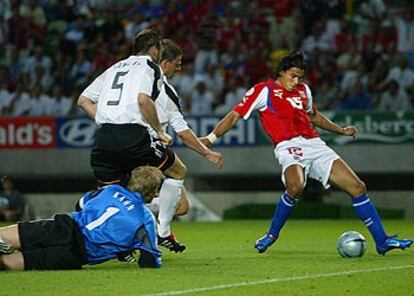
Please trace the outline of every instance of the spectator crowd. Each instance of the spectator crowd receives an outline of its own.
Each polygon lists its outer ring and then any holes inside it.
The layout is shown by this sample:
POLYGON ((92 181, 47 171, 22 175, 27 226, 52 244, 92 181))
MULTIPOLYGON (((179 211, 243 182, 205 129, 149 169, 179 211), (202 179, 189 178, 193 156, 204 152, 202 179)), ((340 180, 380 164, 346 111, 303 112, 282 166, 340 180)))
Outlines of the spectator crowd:
POLYGON ((111 64, 130 55, 131 41, 136 33, 145 28, 156 28, 165 36, 176 41, 184 50, 183 71, 172 80, 181 96, 183 108, 187 114, 196 115, 224 114, 241 99, 248 88, 258 82, 272 76, 272 71, 282 56, 290 49, 298 49, 304 52, 310 67, 306 79, 313 92, 316 104, 320 110, 412 110, 414 105, 414 4, 410 1, 372 0, 368 1, 346 0, 331 1, 315 0, 234 0, 230 1, 210 0, 116 0, 2 0, 0 4, 0 116, 63 116, 80 114, 75 102, 83 88, 111 64))

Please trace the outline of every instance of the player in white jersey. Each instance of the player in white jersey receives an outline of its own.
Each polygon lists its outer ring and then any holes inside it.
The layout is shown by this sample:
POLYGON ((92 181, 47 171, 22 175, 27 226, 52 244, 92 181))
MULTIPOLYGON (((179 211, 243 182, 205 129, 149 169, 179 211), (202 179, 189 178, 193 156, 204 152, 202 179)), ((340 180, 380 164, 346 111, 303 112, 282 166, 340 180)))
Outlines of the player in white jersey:
MULTIPOLYGON (((177 71, 181 69, 181 62, 183 53, 180 47, 172 41, 168 39, 163 39, 161 45, 162 50, 160 66, 163 72, 163 84, 159 96, 156 101, 156 107, 158 115, 162 127, 165 131, 170 124, 176 134, 177 133, 185 145, 206 158, 211 162, 220 170, 223 163, 223 157, 221 153, 212 151, 203 144, 189 127, 181 112, 179 98, 176 91, 173 86, 168 83, 168 78, 172 78, 177 71)), ((158 218, 158 226, 159 244, 169 249, 170 251, 181 252, 185 249, 184 245, 177 241, 171 231, 170 225, 174 215, 184 215, 188 210, 189 206, 185 188, 181 185, 181 194, 176 188, 177 180, 184 182, 187 171, 186 167, 175 153, 175 163, 167 170, 163 172, 166 176, 174 179, 174 180, 167 178, 163 183, 157 203, 159 207, 158 218)), ((149 128, 151 135, 156 139, 157 133, 154 129, 149 128)))
POLYGON ((161 71, 157 63, 159 59, 161 38, 157 31, 150 30, 143 30, 137 34, 134 40, 133 49, 134 55, 118 62, 107 69, 88 86, 79 97, 78 104, 90 117, 94 118, 99 127, 90 160, 93 171, 100 185, 104 185, 116 183, 127 184, 130 172, 135 168, 142 165, 152 165, 164 170, 174 163, 174 154, 169 151, 165 145, 169 145, 172 139, 162 128, 157 115, 154 100, 157 98, 162 85, 161 71), (150 125, 156 132, 159 142, 155 144, 147 129, 150 125))

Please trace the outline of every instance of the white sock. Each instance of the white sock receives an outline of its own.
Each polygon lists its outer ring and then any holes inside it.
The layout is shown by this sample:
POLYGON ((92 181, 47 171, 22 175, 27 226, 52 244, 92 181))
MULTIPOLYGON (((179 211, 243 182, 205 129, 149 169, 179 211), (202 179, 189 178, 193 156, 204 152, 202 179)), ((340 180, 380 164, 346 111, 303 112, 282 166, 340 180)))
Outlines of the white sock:
POLYGON ((175 214, 176 207, 180 198, 183 186, 184 180, 166 179, 163 183, 160 191, 159 200, 158 228, 158 232, 159 236, 164 237, 168 237, 171 233, 171 229, 170 225, 173 218, 175 214))
POLYGON ((157 216, 159 212, 159 198, 157 197, 152 199, 151 203, 147 204, 146 205, 155 216, 157 216))

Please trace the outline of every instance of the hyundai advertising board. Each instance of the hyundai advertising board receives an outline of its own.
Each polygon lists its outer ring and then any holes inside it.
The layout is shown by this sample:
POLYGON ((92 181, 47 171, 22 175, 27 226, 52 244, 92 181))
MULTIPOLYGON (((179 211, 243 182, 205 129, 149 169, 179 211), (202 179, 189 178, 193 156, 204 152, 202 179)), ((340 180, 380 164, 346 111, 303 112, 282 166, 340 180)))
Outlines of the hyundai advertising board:
POLYGON ((85 148, 89 148, 93 145, 96 133, 98 128, 94 121, 88 118, 84 117, 63 117, 59 118, 56 118, 57 134, 57 147, 85 148))

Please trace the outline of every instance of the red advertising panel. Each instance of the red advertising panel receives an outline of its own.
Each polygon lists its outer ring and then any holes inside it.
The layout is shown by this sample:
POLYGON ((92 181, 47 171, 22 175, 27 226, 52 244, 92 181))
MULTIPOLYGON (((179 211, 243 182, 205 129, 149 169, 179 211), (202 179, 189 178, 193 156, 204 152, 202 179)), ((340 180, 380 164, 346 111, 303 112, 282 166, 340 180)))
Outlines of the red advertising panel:
POLYGON ((55 118, 51 117, 39 117, 37 118, 21 117, 15 118, 0 118, 0 149, 34 148, 56 148, 56 127, 55 118))

